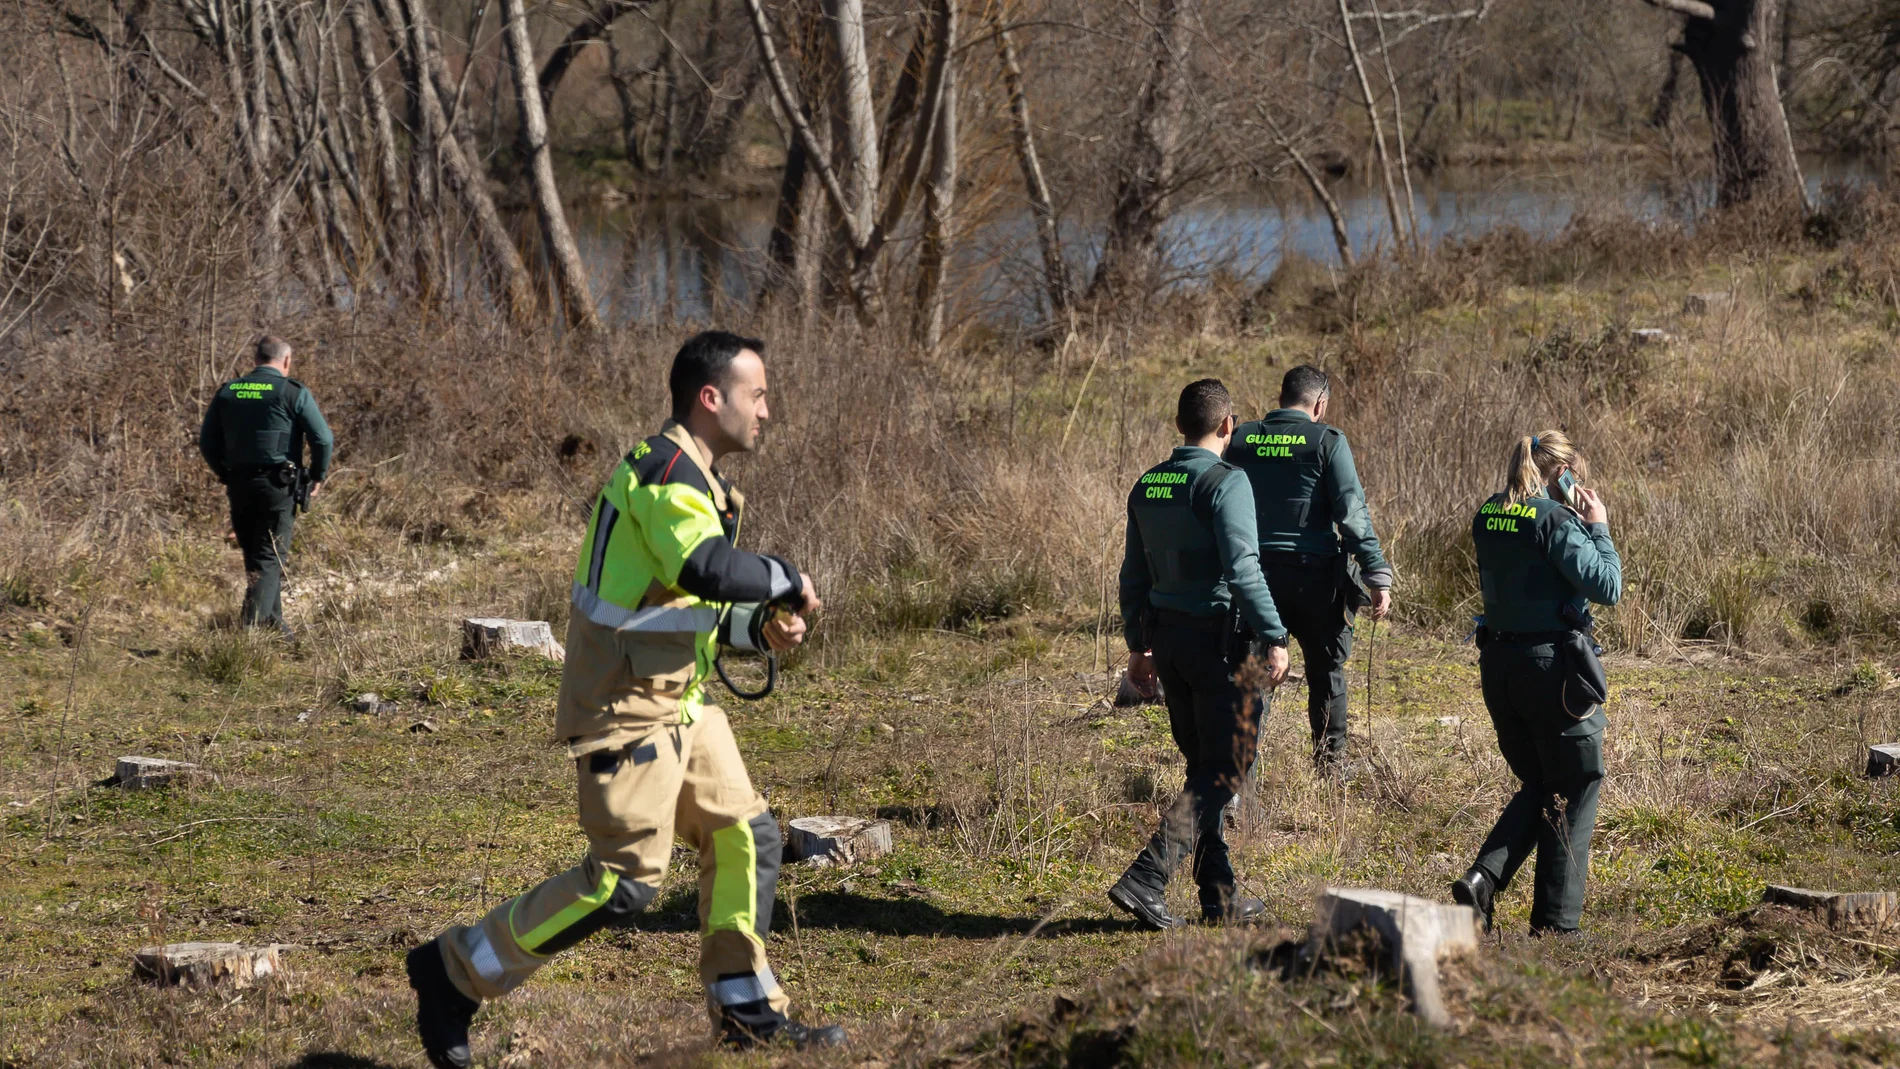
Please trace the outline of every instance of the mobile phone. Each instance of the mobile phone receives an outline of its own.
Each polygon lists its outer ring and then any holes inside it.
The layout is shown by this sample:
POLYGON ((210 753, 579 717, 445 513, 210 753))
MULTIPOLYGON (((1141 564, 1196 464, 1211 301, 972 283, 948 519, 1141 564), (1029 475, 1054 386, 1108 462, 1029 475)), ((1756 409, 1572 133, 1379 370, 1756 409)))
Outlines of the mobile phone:
POLYGON ((1577 496, 1578 484, 1569 470, 1564 470, 1558 477, 1557 486, 1565 504, 1575 509, 1577 505, 1577 496))

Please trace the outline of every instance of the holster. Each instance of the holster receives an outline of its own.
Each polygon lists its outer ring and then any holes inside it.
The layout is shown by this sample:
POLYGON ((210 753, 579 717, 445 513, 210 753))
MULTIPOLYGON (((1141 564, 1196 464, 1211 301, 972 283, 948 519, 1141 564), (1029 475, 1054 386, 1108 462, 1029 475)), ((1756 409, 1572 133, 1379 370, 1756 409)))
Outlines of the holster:
POLYGON ((1351 617, 1371 604, 1372 596, 1362 577, 1362 570, 1359 562, 1348 553, 1340 552, 1335 559, 1335 581, 1345 603, 1347 615, 1351 617))
POLYGON ((1600 650, 1592 636, 1594 620, 1567 603, 1559 611, 1559 616, 1573 628, 1558 646, 1564 669, 1562 700, 1566 713, 1578 720, 1586 718, 1608 698, 1607 676, 1599 658, 1600 650))
POLYGON ((1235 604, 1229 608, 1226 626, 1223 630, 1223 656, 1228 664, 1237 665, 1242 663, 1252 654, 1254 635, 1251 625, 1247 623, 1239 605, 1235 604))

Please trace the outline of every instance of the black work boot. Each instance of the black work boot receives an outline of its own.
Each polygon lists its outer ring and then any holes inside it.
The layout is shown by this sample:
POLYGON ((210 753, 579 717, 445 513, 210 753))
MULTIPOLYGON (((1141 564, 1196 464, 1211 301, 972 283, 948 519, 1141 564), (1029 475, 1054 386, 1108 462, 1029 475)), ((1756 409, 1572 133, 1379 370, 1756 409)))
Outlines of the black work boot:
POLYGON ((432 940, 409 951, 405 960, 410 985, 417 993, 416 1028, 430 1063, 439 1069, 467 1069, 473 1063, 468 1044, 468 1028, 480 1004, 469 999, 454 986, 447 973, 438 940, 432 940))
POLYGON ((1454 902, 1474 908, 1482 923, 1484 932, 1489 933, 1493 927, 1493 901, 1496 889, 1491 877, 1481 869, 1474 867, 1451 885, 1451 894, 1454 902))
POLYGON ((1108 892, 1109 900, 1116 906, 1132 915, 1143 925, 1154 930, 1165 930, 1181 926, 1185 922, 1169 913, 1163 895, 1139 884, 1125 875, 1108 892))
POLYGON ((722 1024, 720 1044, 732 1050, 749 1050, 764 1046, 789 1046, 799 1051, 822 1047, 838 1047, 845 1044, 847 1037, 844 1029, 839 1024, 812 1025, 782 1017, 775 1022, 764 1023, 749 1027, 728 1015, 722 1024))
POLYGON ((1266 912, 1265 904, 1260 898, 1230 893, 1217 900, 1202 899, 1202 916, 1205 924, 1250 924, 1260 919, 1266 912))

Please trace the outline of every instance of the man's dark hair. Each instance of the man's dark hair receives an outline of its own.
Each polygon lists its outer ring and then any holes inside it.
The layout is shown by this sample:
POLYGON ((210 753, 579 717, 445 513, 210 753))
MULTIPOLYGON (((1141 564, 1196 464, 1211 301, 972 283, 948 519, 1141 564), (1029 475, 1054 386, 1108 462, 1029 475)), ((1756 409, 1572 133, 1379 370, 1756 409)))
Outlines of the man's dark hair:
POLYGON ((1192 439, 1202 438, 1214 432, 1233 410, 1231 396, 1220 379, 1208 378, 1189 383, 1182 391, 1177 406, 1176 425, 1183 435, 1192 439))
POLYGON ((279 362, 293 353, 291 345, 282 338, 272 335, 266 335, 259 340, 256 346, 254 356, 255 363, 259 365, 279 362))
POLYGON ((749 350, 762 356, 765 348, 764 341, 722 331, 706 331, 693 336, 684 343, 674 358, 669 375, 669 386, 672 404, 672 415, 675 420, 683 420, 691 412, 702 387, 712 385, 724 392, 730 382, 732 361, 743 351, 749 350))
POLYGON ((1278 402, 1282 408, 1313 405, 1330 391, 1330 380, 1326 373, 1317 367, 1303 364, 1288 371, 1284 377, 1278 402))

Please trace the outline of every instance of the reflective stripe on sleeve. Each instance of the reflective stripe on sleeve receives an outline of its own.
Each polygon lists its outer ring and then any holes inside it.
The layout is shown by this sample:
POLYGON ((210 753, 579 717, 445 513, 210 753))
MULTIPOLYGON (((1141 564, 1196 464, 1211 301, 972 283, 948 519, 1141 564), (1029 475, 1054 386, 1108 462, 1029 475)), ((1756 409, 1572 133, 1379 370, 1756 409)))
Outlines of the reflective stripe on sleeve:
POLYGON ((620 631, 705 633, 717 630, 719 613, 712 607, 653 607, 631 610, 602 599, 596 591, 576 582, 572 592, 572 605, 594 624, 620 631))

